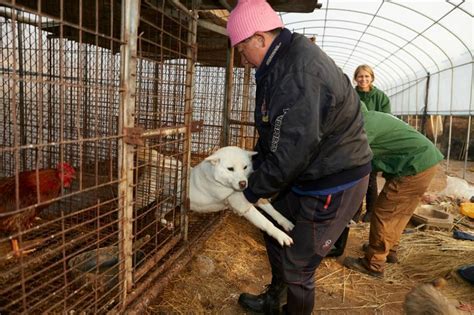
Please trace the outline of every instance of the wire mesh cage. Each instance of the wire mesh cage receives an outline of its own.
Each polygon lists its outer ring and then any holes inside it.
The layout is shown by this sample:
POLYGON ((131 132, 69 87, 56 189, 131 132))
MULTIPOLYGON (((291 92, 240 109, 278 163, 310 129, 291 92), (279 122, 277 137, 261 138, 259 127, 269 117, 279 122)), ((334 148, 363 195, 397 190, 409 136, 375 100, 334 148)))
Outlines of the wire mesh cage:
POLYGON ((135 2, 88 0, 79 2, 57 1, 0 1, 1 64, 0 69, 0 134, 0 218, 2 229, 0 236, 0 313, 61 313, 74 311, 101 312, 124 309, 129 301, 131 287, 140 288, 144 278, 159 266, 183 241, 187 224, 184 218, 186 192, 187 158, 190 148, 190 93, 194 17, 171 1, 143 1, 139 9, 135 2), (138 144, 126 139, 127 130, 138 131, 142 141, 138 144), (130 41, 134 31, 137 41, 130 41))
POLYGON ((255 102, 256 86, 254 76, 255 71, 248 68, 235 68, 233 75, 234 80, 232 108, 230 110, 229 142, 247 150, 251 150, 255 147, 256 141, 258 137, 257 132, 254 126, 254 118, 255 102))
MULTIPOLYGON (((117 246, 119 241, 117 184, 118 114, 117 104, 119 100, 119 57, 113 54, 110 48, 119 46, 121 41, 111 30, 102 29, 102 35, 97 35, 99 28, 97 21, 82 26, 68 19, 75 8, 69 11, 63 6, 55 12, 47 5, 39 8, 33 3, 18 3, 1 6, 4 16, 0 18, 2 61, 2 102, 0 118, 2 133, 0 152, 1 187, 2 235, 0 242, 2 250, 0 266, 2 289, 0 301, 0 312, 14 313, 31 312, 54 312, 66 309, 87 309, 97 311, 117 299, 120 290, 116 282, 106 295, 84 289, 88 284, 68 266, 68 262, 78 254, 106 246, 117 246), (102 45, 92 45, 91 39, 100 39, 102 45), (65 162, 73 171, 59 167, 65 162), (9 251, 10 240, 16 249, 9 251)), ((92 15, 99 12, 106 15, 112 22, 114 14, 118 13, 92 2, 92 15)))

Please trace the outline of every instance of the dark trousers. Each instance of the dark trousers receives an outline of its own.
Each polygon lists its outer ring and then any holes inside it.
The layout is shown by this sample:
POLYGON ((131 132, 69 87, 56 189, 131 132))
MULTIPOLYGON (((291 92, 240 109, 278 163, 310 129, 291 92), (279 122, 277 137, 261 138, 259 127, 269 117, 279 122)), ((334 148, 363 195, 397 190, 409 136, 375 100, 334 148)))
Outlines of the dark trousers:
MULTIPOLYGON (((377 175, 377 173, 378 172, 374 171, 370 173, 368 186, 366 196, 366 213, 365 213, 363 221, 366 222, 370 222, 370 218, 373 213, 378 196, 377 175)), ((361 209, 362 207, 362 202, 361 204, 361 209)))
MULTIPOLYGON (((377 174, 378 172, 374 171, 370 173, 367 191, 365 196, 366 202, 366 211, 363 217, 363 222, 370 222, 370 219, 374 211, 376 202, 378 197, 377 174)), ((350 228, 346 227, 341 235, 334 245, 334 249, 327 256, 335 256, 337 257, 343 254, 347 241, 349 233, 349 229, 350 228)), ((352 220, 358 222, 362 213, 363 207, 363 203, 361 202, 359 209, 355 214, 352 220)))
POLYGON ((281 247, 276 240, 264 233, 264 237, 273 278, 271 282, 283 281, 288 285, 287 302, 287 311, 291 314, 311 314, 314 306, 315 290, 314 276, 316 269, 343 231, 356 212, 367 190, 368 176, 366 176, 355 185, 348 189, 331 195, 319 196, 302 196, 289 192, 282 194, 272 203, 276 209, 295 224, 294 229, 288 234, 293 238, 294 244, 290 247, 281 247))

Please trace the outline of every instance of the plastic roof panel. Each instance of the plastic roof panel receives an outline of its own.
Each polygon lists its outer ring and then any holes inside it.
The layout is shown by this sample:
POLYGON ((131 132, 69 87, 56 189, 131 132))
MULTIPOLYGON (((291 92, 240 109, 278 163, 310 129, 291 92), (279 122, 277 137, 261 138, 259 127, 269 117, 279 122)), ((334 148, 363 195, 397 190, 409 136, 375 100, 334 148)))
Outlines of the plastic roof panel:
POLYGON ((474 44, 473 1, 430 1, 426 0, 410 1, 384 1, 380 0, 366 1, 353 1, 323 0, 321 9, 307 14, 281 13, 284 24, 291 30, 311 36, 316 36, 316 43, 328 53, 351 79, 358 64, 367 63, 374 68, 376 78, 375 85, 385 91, 391 97, 394 114, 419 113, 428 104, 428 113, 450 114, 471 114, 473 99, 473 66, 474 44), (430 77, 427 104, 424 97, 426 93, 428 76, 430 77))

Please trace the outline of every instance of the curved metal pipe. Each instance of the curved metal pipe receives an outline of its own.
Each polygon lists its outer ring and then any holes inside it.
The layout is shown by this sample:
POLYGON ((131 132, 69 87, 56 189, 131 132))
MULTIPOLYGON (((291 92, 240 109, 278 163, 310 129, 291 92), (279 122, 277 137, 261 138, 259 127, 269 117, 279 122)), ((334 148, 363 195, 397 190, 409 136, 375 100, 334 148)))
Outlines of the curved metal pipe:
POLYGON ((230 12, 231 10, 232 12, 233 7, 226 1, 228 0, 219 0, 219 3, 226 9, 230 12))

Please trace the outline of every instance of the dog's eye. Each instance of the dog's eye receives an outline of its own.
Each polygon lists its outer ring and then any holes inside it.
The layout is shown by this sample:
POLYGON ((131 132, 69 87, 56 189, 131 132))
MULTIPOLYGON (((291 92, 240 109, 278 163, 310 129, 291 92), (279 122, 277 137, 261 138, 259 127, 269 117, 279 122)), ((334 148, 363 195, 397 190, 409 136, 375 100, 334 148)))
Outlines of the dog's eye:
POLYGON ((230 171, 234 171, 234 169, 235 168, 231 167, 226 168, 230 171))
POLYGON ((244 170, 247 169, 247 164, 245 167, 244 165, 244 170))

